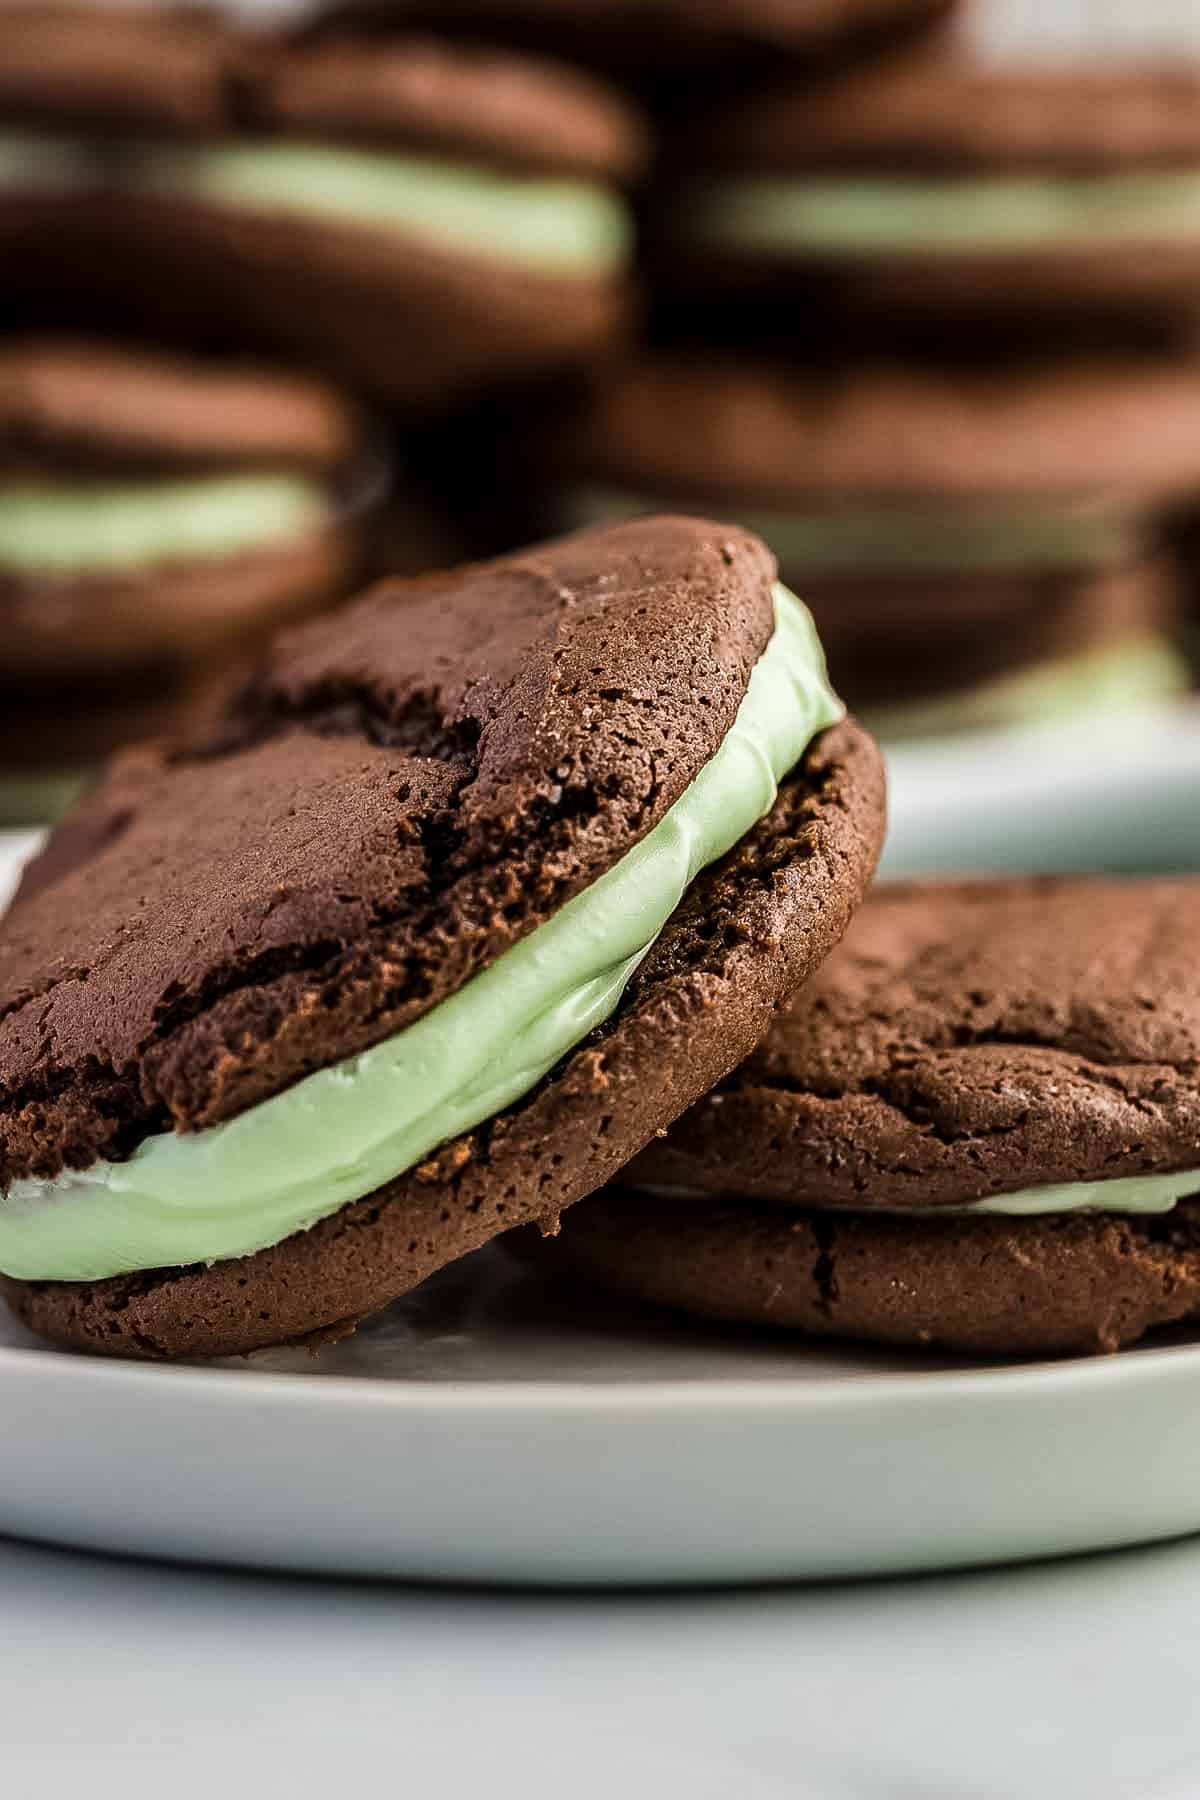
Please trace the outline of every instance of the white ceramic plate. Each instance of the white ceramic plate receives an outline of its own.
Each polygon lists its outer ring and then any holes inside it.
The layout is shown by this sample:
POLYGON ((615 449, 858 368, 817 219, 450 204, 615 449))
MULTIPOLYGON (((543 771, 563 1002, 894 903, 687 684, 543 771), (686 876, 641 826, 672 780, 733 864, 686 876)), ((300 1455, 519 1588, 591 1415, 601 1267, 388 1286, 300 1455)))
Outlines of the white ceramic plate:
MULTIPOLYGON (((446 1273, 318 1361, 290 1351, 207 1368, 147 1367, 94 1361, 40 1347, 0 1310, 0 1531, 94 1548, 270 1567, 457 1581, 635 1584, 888 1573, 1086 1550, 1200 1531, 1200 1337, 1097 1361, 979 1367, 704 1329, 550 1293, 493 1250, 446 1273)), ((1200 721, 1184 714, 1090 740, 1038 739, 909 748, 894 760, 891 866, 1200 866, 1200 721)), ((32 838, 0 844, 0 892, 32 838)))
POLYGON ((0 1531, 78 1546, 189 1560, 424 1580, 553 1584, 695 1583, 889 1573, 1039 1556, 1161 1538, 1200 1528, 1200 1348, 1185 1343, 1104 1360, 986 1368, 799 1345, 777 1337, 710 1331, 552 1295, 491 1250, 448 1272, 316 1362, 296 1351, 203 1368, 121 1365, 40 1349, 7 1317, 0 1325, 0 1531))
POLYGON ((1200 703, 1191 703, 1084 724, 899 745, 889 755, 890 825, 882 873, 897 876, 941 870, 1104 870, 1130 873, 1200 869, 1200 703))

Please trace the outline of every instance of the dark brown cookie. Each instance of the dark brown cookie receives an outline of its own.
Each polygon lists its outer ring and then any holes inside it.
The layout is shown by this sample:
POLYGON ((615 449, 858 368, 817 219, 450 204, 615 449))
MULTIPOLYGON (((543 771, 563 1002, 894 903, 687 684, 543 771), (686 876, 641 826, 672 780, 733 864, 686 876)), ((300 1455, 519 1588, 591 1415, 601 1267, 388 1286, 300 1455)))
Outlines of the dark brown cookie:
MULTIPOLYGON (((47 727, 60 712, 53 691, 88 678, 116 679, 126 695, 147 665, 168 670, 168 684, 187 684, 226 655, 249 653, 271 629, 348 593, 365 570, 367 524, 386 496, 387 473, 378 452, 367 448, 363 424, 349 404, 320 381, 245 364, 224 364, 76 340, 41 339, 9 343, 0 352, 0 483, 33 489, 48 504, 58 491, 76 502, 93 485, 117 484, 127 505, 154 505, 161 484, 253 472, 304 480, 312 505, 292 530, 222 553, 171 554, 140 561, 71 565, 0 559, 0 619, 7 643, 0 692, 9 715, 43 705, 47 727)), ((85 712, 96 726, 88 740, 116 749, 129 706, 97 696, 85 712)), ((220 494, 194 489, 192 506, 221 505, 220 494)))
MULTIPOLYGON (((13 797, 49 778, 74 778, 81 787, 115 751, 134 742, 192 731, 225 698, 236 673, 211 662, 180 664, 177 660, 158 658, 96 680, 58 678, 0 691, 0 781, 7 782, 13 797)), ((45 823, 45 814, 23 814, 23 822, 45 823)))
POLYGON ((431 36, 366 42, 354 36, 277 46, 262 53, 246 83, 241 116, 262 132, 399 148, 527 171, 592 175, 625 183, 643 175, 650 155, 648 130, 640 115, 613 89, 570 65, 471 44, 454 46, 431 36))
MULTIPOLYGON (((58 831, 27 872, 0 941, 0 985, 11 1000, 0 1026, 0 1163, 5 1181, 128 1154, 150 1132, 210 1125, 413 1022, 564 905, 651 830, 722 743, 772 629, 771 560, 754 538, 704 521, 661 519, 590 534, 420 582, 383 585, 336 621, 284 636, 219 736, 185 749, 128 758, 58 831)), ((92 1284, 12 1286, 14 1302, 50 1336, 125 1353, 215 1354, 298 1336, 370 1310, 513 1221, 551 1215, 600 1183, 751 1047, 781 999, 836 942, 869 879, 882 835, 882 772, 873 744, 846 724, 822 735, 784 785, 774 810, 690 890, 634 979, 617 1014, 526 1098, 383 1190, 253 1259, 92 1284)))
POLYGON ((1200 479, 1200 361, 1180 355, 1069 356, 1059 352, 963 367, 868 358, 852 365, 808 366, 782 360, 677 353, 636 358, 598 373, 574 408, 547 422, 532 455, 555 474, 660 498, 687 496, 727 507, 794 508, 885 499, 954 502, 1072 499, 1088 496, 1163 498, 1193 494, 1200 479))
POLYGON ((1200 177, 1200 73, 1183 58, 1175 65, 1046 66, 987 58, 962 39, 918 46, 814 82, 788 78, 705 112, 682 129, 668 156, 677 178, 667 184, 658 228, 664 241, 662 277, 690 292, 726 285, 738 304, 804 292, 819 315, 868 318, 887 329, 911 315, 937 330, 988 324, 1021 340, 1020 323, 1035 317, 1067 324, 1094 314, 1134 328, 1154 319, 1182 328, 1193 312, 1200 269, 1200 235, 1162 224, 1155 205, 1131 192, 1117 229, 1100 217, 1089 235, 1042 234, 1035 216, 1027 244, 1017 233, 990 243, 972 231, 922 246, 919 205, 908 211, 913 240, 826 249, 814 240, 735 242, 699 222, 714 184, 764 177, 826 184, 843 180, 876 183, 884 205, 889 183, 969 184, 998 178, 1083 187, 1119 176, 1200 177))
POLYGON ((973 57, 968 47, 909 49, 886 60, 838 71, 803 88, 800 104, 795 86, 787 81, 740 98, 696 124, 688 140, 689 159, 713 168, 775 173, 866 170, 888 173, 1074 172, 1200 168, 1200 73, 1184 59, 1173 65, 1033 66, 973 57))
POLYGON ((990 1353, 1045 1354, 1110 1350, 1200 1310, 1200 1188, 1164 1215, 1128 1216, 1062 1212, 1008 1217, 943 1209, 1028 1188, 1193 1169, 1200 1160, 1200 965, 1195 954, 1196 881, 1026 880, 909 884, 878 888, 840 946, 778 1018, 755 1053, 622 1171, 619 1185, 571 1214, 538 1260, 622 1293, 712 1318, 783 1326, 809 1333, 990 1353))
POLYGON ((1153 501, 1195 492, 1200 478, 1200 367, 1179 356, 1117 356, 957 367, 877 361, 825 370, 770 360, 677 353, 641 357, 602 372, 532 435, 527 459, 571 523, 596 507, 631 511, 662 504, 715 508, 763 534, 779 558, 782 577, 813 609, 839 690, 856 710, 963 692, 1015 673, 1127 644, 1160 643, 1178 622, 1177 572, 1153 551, 1153 501), (909 567, 890 560, 888 545, 911 554, 909 567), (1024 516, 1031 521, 1028 547, 1018 550, 1024 516), (973 533, 985 547, 977 563, 970 560, 973 533), (822 536, 834 546, 823 561, 822 536))
POLYGON ((541 56, 439 40, 410 31, 381 40, 324 34, 316 44, 281 33, 251 37, 207 14, 117 11, 111 28, 88 7, 20 7, 11 18, 0 10, 0 120, 41 134, 52 169, 54 140, 85 141, 84 193, 41 192, 38 170, 5 188, 0 237, 27 287, 49 304, 66 295, 107 319, 195 345, 236 343, 313 362, 406 410, 444 410, 464 393, 590 360, 620 340, 633 312, 631 225, 617 191, 644 173, 649 157, 649 131, 638 110, 601 80, 541 56), (276 166, 264 195, 239 175, 228 192, 206 158, 228 149, 271 156, 292 144, 333 171, 326 181, 276 166), (504 202, 534 219, 524 247, 519 232, 480 232, 497 177, 509 183, 504 202), (389 179, 388 156, 409 160, 389 179), (369 159, 350 170, 337 153, 369 159), (56 241, 63 220, 70 254, 56 241))
POLYGON ((952 695, 968 697, 1023 671, 1078 665, 1080 659, 1167 641, 1178 631, 1183 615, 1182 583, 1174 563, 1162 558, 1100 570, 1040 570, 920 575, 882 572, 867 576, 832 576, 784 567, 781 574, 803 595, 818 625, 836 687, 860 713, 952 695))
MULTIPOLYGON (((305 358, 407 411, 445 410, 461 394, 592 359, 621 340, 632 314, 633 295, 620 189, 644 171, 649 155, 648 131, 637 111, 600 81, 545 59, 408 36, 377 42, 348 38, 265 46, 243 81, 233 146, 272 155, 291 143, 372 157, 394 155, 434 161, 425 216, 373 217, 353 205, 308 207, 303 174, 293 197, 222 203, 216 196, 134 182, 117 194, 118 224, 163 277, 155 289, 126 297, 141 315, 175 329, 218 328, 238 339, 305 358), (533 249, 518 240, 481 242, 455 220, 453 181, 467 188, 506 179, 508 206, 560 209, 533 249)), ((374 197, 387 193, 387 163, 372 165, 374 197)))
MULTIPOLYGON (((5 711, 11 710, 14 687, 43 716, 47 732, 54 731, 53 688, 69 678, 103 685, 114 676, 127 685, 138 679, 145 664, 158 662, 181 676, 216 666, 224 657, 250 654, 273 629, 303 618, 350 593, 362 574, 366 549, 358 520, 333 516, 278 543, 225 556, 166 561, 135 570, 90 575, 36 576, 0 571, 0 627, 7 642, 0 691, 5 711), (33 694, 26 683, 49 691, 33 694)), ((131 740, 126 731, 101 734, 101 755, 131 740)), ((112 714, 115 727, 124 714, 120 708, 112 714)))
POLYGON ((35 338, 0 346, 0 466, 30 464, 108 471, 125 467, 153 472, 207 468, 239 469, 262 465, 338 470, 361 453, 362 424, 350 402, 318 379, 246 364, 210 361, 148 349, 133 350, 99 340, 35 338))
POLYGON ((206 134, 220 129, 228 117, 228 83, 238 55, 236 34, 215 10, 198 7, 160 8, 137 4, 96 6, 69 0, 7 0, 0 12, 0 120, 68 134, 206 134))
POLYGON ((1043 1185, 1188 1169, 1200 1163, 1200 965, 1194 936, 1199 883, 1189 879, 1124 880, 1031 878, 969 883, 908 883, 879 887, 844 942, 741 1069, 644 1154, 629 1172, 629 1180, 805 1208, 939 1207, 1043 1185))
POLYGON ((176 201, 144 194, 121 199, 123 223, 151 253, 164 289, 135 297, 135 314, 156 330, 211 332, 215 322, 244 342, 306 362, 406 416, 443 414, 471 395, 566 371, 621 346, 632 333, 638 301, 626 271, 595 278, 541 270, 330 217, 246 213, 191 202, 182 213, 176 201), (203 293, 202 317, 193 309, 195 293, 203 293))
POLYGON ((528 1247, 538 1262, 625 1296, 714 1320, 792 1329, 806 1334, 992 1355, 1045 1356, 1115 1351, 1151 1330, 1200 1313, 1200 1200, 1183 1202, 1171 1213, 1154 1219, 1064 1215, 1030 1219, 945 1217, 921 1220, 807 1211, 786 1214, 764 1207, 671 1203, 615 1190, 574 1207, 544 1251, 528 1247))

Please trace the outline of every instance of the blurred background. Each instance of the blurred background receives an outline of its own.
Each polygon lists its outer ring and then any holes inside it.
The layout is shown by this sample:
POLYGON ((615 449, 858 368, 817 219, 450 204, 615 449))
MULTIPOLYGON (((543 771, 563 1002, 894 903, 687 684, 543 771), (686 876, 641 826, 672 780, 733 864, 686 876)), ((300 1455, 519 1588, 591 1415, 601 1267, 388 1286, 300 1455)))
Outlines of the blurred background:
POLYGON ((0 0, 0 823, 28 831, 56 815, 107 753, 148 733, 195 729, 280 624, 338 604, 367 580, 495 553, 560 530, 662 508, 708 512, 758 529, 817 618, 837 686, 886 743, 893 781, 887 869, 1200 867, 1200 14, 1193 0, 967 0, 347 0, 326 7, 259 0, 223 9, 105 0, 0 0))

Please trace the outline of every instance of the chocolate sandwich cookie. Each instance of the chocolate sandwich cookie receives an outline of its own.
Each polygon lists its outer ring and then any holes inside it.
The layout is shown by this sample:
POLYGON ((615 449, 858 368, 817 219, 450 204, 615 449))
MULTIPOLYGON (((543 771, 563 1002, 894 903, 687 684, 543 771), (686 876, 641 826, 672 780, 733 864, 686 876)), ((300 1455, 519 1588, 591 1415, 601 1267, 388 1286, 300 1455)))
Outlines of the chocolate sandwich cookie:
POLYGON ((620 1187, 573 1210, 545 1254, 608 1288, 710 1317, 779 1325, 810 1333, 986 1353, 1035 1355, 1114 1350, 1152 1328, 1200 1314, 1200 969, 1196 923, 1200 884, 1191 880, 1023 880, 899 885, 877 889, 838 950, 780 1016, 757 1051, 623 1172, 620 1187))
POLYGON ((1159 546, 1159 514, 1200 487, 1200 364, 1168 355, 1017 361, 966 368, 880 361, 819 370, 786 362, 681 353, 648 355, 598 373, 574 407, 547 421, 529 450, 534 470, 570 524, 631 515, 666 504, 713 508, 738 519, 769 541, 786 579, 813 608, 837 684, 889 734, 1014 724, 1155 703, 1185 685, 1185 666, 1171 639, 1178 612, 1177 573, 1159 546))
POLYGON ((843 322, 856 313, 890 328, 907 319, 931 321, 941 336, 952 322, 1021 328, 1032 319, 1061 322, 1074 334, 1089 316, 1143 327, 1191 321, 1200 284, 1200 67, 1189 61, 1073 67, 990 58, 962 35, 813 82, 792 78, 707 111, 680 132, 658 222, 663 277, 693 291, 725 288, 742 296, 808 297, 814 316, 843 322))
POLYGON ((113 208, 114 154, 126 138, 210 135, 221 128, 239 40, 214 11, 61 3, 56 0, 11 0, 0 9, 0 252, 5 260, 4 306, 23 296, 44 308, 97 297, 134 273, 147 280, 147 270, 123 267, 128 248, 119 211, 113 208))
POLYGON ((883 831, 882 769, 875 747, 831 693, 809 615, 778 583, 766 548, 737 529, 693 519, 663 518, 584 534, 446 574, 378 586, 347 611, 283 635, 216 731, 189 744, 130 754, 60 827, 28 871, 0 933, 0 1264, 9 1301, 34 1329, 66 1345, 127 1356, 215 1356, 341 1330, 508 1226, 556 1214, 600 1184, 751 1049, 782 999, 834 945, 869 881, 883 831))
POLYGON ((0 347, 0 619, 4 633, 0 759, 11 789, 1 805, 10 818, 30 784, 69 773, 125 741, 134 722, 179 723, 204 685, 232 660, 250 654, 276 625, 350 592, 361 574, 370 506, 382 498, 383 470, 353 409, 321 382, 249 366, 216 364, 80 341, 38 339, 0 347))
POLYGON ((350 37, 260 46, 240 71, 222 131, 190 144, 145 143, 128 157, 120 205, 160 282, 134 298, 150 319, 160 311, 176 322, 179 296, 200 288, 213 325, 245 342, 302 356, 405 411, 438 411, 469 392, 589 360, 620 337, 631 316, 632 221, 622 190, 640 175, 649 151, 643 122, 611 88, 569 67, 519 54, 408 36, 376 41, 350 37))

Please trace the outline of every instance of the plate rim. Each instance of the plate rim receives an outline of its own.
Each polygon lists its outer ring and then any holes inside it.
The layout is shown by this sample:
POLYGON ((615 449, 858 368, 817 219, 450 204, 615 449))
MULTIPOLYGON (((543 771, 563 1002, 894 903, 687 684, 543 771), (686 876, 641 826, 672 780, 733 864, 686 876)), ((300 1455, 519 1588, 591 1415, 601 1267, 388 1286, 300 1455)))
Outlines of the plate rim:
POLYGON ((470 1412, 475 1409, 533 1414, 557 1408, 594 1413, 727 1409, 801 1412, 960 1399, 985 1384, 1004 1400, 1035 1396, 1059 1400, 1090 1390, 1141 1385, 1171 1371, 1186 1373, 1188 1358, 1195 1358, 1200 1375, 1200 1342, 1128 1350, 1107 1355, 956 1368, 856 1374, 849 1378, 793 1380, 785 1376, 665 1376, 619 1379, 450 1377, 389 1379, 348 1372, 331 1378, 299 1371, 245 1369, 127 1361, 37 1346, 0 1345, 0 1380, 24 1373, 27 1383, 136 1390, 156 1381, 168 1381, 209 1399, 241 1394, 248 1403, 270 1401, 278 1406, 470 1412))

